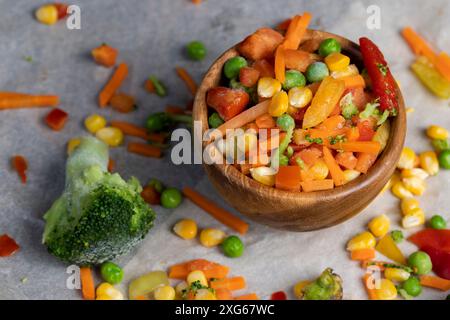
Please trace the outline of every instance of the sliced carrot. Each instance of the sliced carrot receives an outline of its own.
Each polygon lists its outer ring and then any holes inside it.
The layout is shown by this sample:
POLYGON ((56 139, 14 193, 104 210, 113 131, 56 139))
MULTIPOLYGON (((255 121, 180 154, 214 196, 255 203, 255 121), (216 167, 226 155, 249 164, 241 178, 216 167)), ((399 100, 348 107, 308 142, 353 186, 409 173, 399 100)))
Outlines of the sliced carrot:
POLYGON ((95 286, 93 277, 92 272, 90 267, 81 267, 80 270, 80 278, 82 293, 83 299, 88 300, 95 300, 95 286))
POLYGON ((230 290, 224 289, 217 289, 216 288, 215 293, 217 300, 233 300, 232 293, 230 290))
POLYGON ((152 80, 148 79, 147 79, 144 84, 144 88, 150 93, 156 93, 156 90, 152 80))
POLYGON ((285 65, 284 50, 283 45, 279 45, 275 53, 275 63, 274 68, 275 74, 275 78, 282 83, 284 83, 285 79, 285 65))
POLYGON ((171 114, 185 114, 185 109, 181 107, 177 106, 169 105, 167 105, 165 109, 165 112, 171 114))
POLYGON ((263 129, 274 128, 276 125, 276 123, 272 116, 270 114, 266 113, 261 116, 257 118, 256 117, 255 123, 258 128, 263 129))
POLYGON ((123 93, 117 93, 119 94, 114 94, 111 98, 109 102, 109 105, 115 110, 122 113, 128 113, 133 111, 136 109, 136 105, 134 97, 130 95, 123 93))
POLYGON ((193 79, 185 69, 181 67, 176 67, 176 71, 178 75, 185 83, 192 95, 195 96, 197 90, 197 86, 194 80, 193 79))
POLYGON ((352 142, 337 142, 337 143, 333 145, 329 145, 330 148, 337 150, 341 150, 351 152, 356 152, 369 153, 377 155, 379 152, 381 148, 381 144, 379 142, 375 141, 354 141, 352 142))
POLYGON ((295 16, 292 20, 286 32, 284 43, 286 49, 298 49, 299 45, 305 34, 312 17, 310 13, 306 12, 301 16, 295 16))
POLYGON ((347 130, 346 135, 347 141, 353 142, 351 141, 357 141, 359 139, 360 135, 358 127, 352 127, 347 130))
POLYGON ((356 166, 355 165, 355 170, 365 174, 375 162, 377 158, 377 155, 372 153, 359 153, 357 156, 358 160, 356 166))
POLYGON ((13 167, 17 172, 23 184, 26 184, 27 178, 26 172, 28 168, 28 165, 26 160, 25 157, 24 157, 20 155, 16 155, 12 157, 12 162, 11 162, 13 167))
POLYGON ((184 280, 190 272, 197 270, 203 271, 208 279, 221 279, 226 278, 229 272, 229 267, 213 262, 203 259, 198 259, 190 261, 183 263, 174 265, 169 268, 169 278, 173 279, 177 279, 184 280))
POLYGON ((63 129, 68 118, 68 113, 60 109, 56 108, 49 112, 45 118, 46 123, 52 130, 59 131, 63 129))
POLYGON ((240 276, 236 277, 229 278, 221 279, 211 281, 210 287, 214 289, 226 289, 232 291, 244 289, 246 286, 246 282, 244 277, 240 276))
POLYGON ((340 152, 342 153, 338 153, 335 157, 336 161, 338 164, 346 169, 352 170, 356 167, 358 160, 354 155, 352 152, 340 152))
POLYGON ((360 75, 355 75, 353 76, 349 76, 341 78, 339 79, 343 81, 344 81, 345 87, 346 89, 361 88, 365 88, 366 86, 364 78, 360 75))
POLYGON ((442 291, 446 291, 450 290, 450 280, 431 275, 424 275, 420 276, 420 282, 423 286, 437 289, 442 291))
POLYGON ((324 160, 330 171, 333 180, 335 185, 338 186, 345 184, 345 177, 343 172, 334 158, 330 150, 325 146, 323 146, 323 150, 324 160))
POLYGON ((440 52, 437 56, 436 58, 435 65, 438 71, 449 81, 450 81, 450 57, 447 53, 443 52, 440 52))
POLYGON ((427 57, 430 61, 435 62, 436 56, 433 50, 429 44, 418 34, 410 27, 407 27, 402 30, 402 35, 411 48, 413 52, 417 55, 422 55, 427 57))
POLYGON ((245 234, 248 230, 249 225, 245 222, 231 213, 222 208, 221 208, 211 201, 189 187, 185 187, 183 190, 183 194, 189 199, 212 216, 220 222, 241 234, 245 234))
POLYGON ((369 298, 369 300, 378 300, 376 292, 373 284, 370 283, 371 278, 372 280, 371 274, 366 273, 363 277, 363 283, 369 298))
POLYGON ((360 249, 351 251, 351 260, 364 261, 371 260, 375 258, 375 254, 376 252, 374 248, 369 248, 365 249, 360 249))
POLYGON ((251 294, 242 295, 234 298, 234 300, 260 300, 259 296, 255 293, 249 293, 251 294))
POLYGON ((98 98, 99 106, 102 107, 106 107, 112 97, 125 79, 128 74, 128 65, 125 63, 121 63, 116 69, 110 79, 106 84, 100 93, 98 98))
POLYGON ((283 31, 287 30, 292 20, 293 19, 290 18, 286 19, 279 23, 275 28, 276 29, 282 31, 283 31))
POLYGON ((242 112, 236 116, 226 122, 217 128, 222 134, 224 137, 226 134, 226 130, 239 128, 253 121, 260 116, 268 112, 268 108, 271 100, 266 100, 242 112))
POLYGON ((166 135, 161 133, 148 133, 146 129, 127 122, 123 121, 112 120, 110 123, 112 127, 115 127, 119 129, 126 135, 138 137, 143 139, 149 141, 160 143, 164 143, 165 139, 166 139, 166 135))
POLYGON ((275 187, 278 189, 292 191, 301 191, 301 182, 300 167, 296 165, 292 166, 280 166, 277 173, 275 177, 275 187))
POLYGON ((13 109, 30 108, 53 107, 59 105, 59 97, 54 95, 36 95, 16 94, 8 93, 6 94, 0 94, 0 110, 13 109))
POLYGON ((302 181, 301 184, 302 190, 305 192, 309 192, 326 190, 333 189, 334 187, 334 181, 331 179, 323 179, 325 180, 320 180, 302 181))
POLYGON ((140 143, 130 142, 127 147, 127 151, 133 153, 148 157, 159 158, 162 156, 162 152, 160 148, 149 145, 144 143, 140 143))

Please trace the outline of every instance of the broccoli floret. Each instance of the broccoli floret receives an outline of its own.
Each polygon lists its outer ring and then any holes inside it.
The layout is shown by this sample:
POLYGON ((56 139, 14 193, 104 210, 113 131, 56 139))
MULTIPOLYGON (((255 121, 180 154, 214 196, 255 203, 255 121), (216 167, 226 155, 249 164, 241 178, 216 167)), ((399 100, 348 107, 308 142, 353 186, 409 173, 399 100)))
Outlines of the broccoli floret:
POLYGON ((118 173, 111 174, 107 171, 108 155, 108 147, 97 138, 81 138, 81 143, 73 152, 68 159, 66 169, 66 184, 64 192, 54 203, 50 209, 44 216, 46 224, 43 236, 43 242, 51 253, 65 262, 81 265, 95 265, 129 252, 138 242, 144 238, 152 226, 155 215, 140 196, 142 188, 136 178, 132 178, 127 182, 122 179, 118 173))
POLYGON ((303 288, 302 293, 301 300, 341 300, 343 295, 343 291, 342 280, 340 276, 334 273, 331 268, 326 268, 322 273, 315 281, 303 288))
POLYGON ((351 92, 350 92, 344 96, 340 101, 340 105, 342 110, 342 114, 344 118, 348 120, 352 118, 354 115, 358 114, 358 109, 354 103, 353 102, 353 96, 351 92))

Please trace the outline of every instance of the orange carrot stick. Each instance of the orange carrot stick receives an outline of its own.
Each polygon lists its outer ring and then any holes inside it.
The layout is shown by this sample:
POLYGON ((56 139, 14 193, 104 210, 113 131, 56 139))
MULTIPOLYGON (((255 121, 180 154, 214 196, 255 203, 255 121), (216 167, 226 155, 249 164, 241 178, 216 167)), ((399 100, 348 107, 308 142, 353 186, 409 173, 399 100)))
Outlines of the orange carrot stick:
POLYGON ((352 142, 337 142, 337 143, 333 145, 329 145, 330 148, 337 150, 341 150, 349 152, 357 152, 368 153, 377 155, 379 152, 381 148, 381 144, 379 142, 375 141, 354 141, 352 142))
POLYGON ((259 296, 255 293, 249 293, 251 294, 242 295, 234 298, 234 300, 260 300, 259 296))
POLYGON ((12 157, 12 165, 15 170, 16 170, 23 184, 26 184, 27 179, 26 172, 28 167, 26 159, 22 156, 20 155, 16 155, 12 157))
POLYGON ((0 90, 0 99, 15 98, 19 97, 32 96, 29 94, 14 92, 1 92, 0 90))
POLYGON ((197 86, 194 80, 193 79, 185 69, 181 67, 176 67, 176 71, 178 75, 185 83, 192 95, 195 96, 197 90, 197 86))
POLYGON ((366 261, 371 260, 375 258, 375 253, 376 253, 374 248, 369 248, 367 249, 360 249, 351 251, 351 260, 362 261, 366 261))
POLYGON ((94 281, 91 269, 90 267, 83 267, 81 268, 80 269, 80 276, 82 293, 83 299, 88 300, 95 300, 95 288, 94 281))
POLYGON ((245 222, 231 213, 219 207, 211 201, 195 191, 188 187, 183 188, 183 194, 193 202, 223 224, 233 229, 241 234, 245 234, 248 230, 249 225, 245 222))
POLYGON ((266 100, 242 112, 236 116, 226 122, 217 128, 225 137, 226 130, 239 128, 253 121, 260 116, 268 112, 268 108, 271 100, 266 100))
POLYGON ((119 129, 126 135, 138 137, 147 140, 149 140, 149 135, 146 129, 142 128, 130 123, 122 121, 112 120, 111 119, 110 125, 111 123, 111 126, 119 129))
POLYGON ((343 81, 344 81, 345 87, 346 89, 357 88, 365 88, 366 86, 364 78, 360 75, 355 75, 353 76, 349 76, 341 78, 339 79, 343 81))
POLYGON ((301 187, 304 192, 309 192, 325 190, 333 189, 334 187, 334 181, 331 179, 326 179, 322 180, 317 180, 305 181, 301 182, 301 187))
POLYGON ((402 30, 402 35, 412 50, 416 55, 422 55, 427 57, 430 61, 434 63, 436 59, 436 56, 433 50, 427 42, 417 34, 411 27, 407 27, 402 30))
POLYGON ((306 12, 301 16, 295 16, 292 20, 286 32, 284 43, 284 49, 298 49, 301 41, 305 34, 312 17, 310 13, 306 12))
POLYGON ((217 300, 233 300, 232 293, 230 290, 224 289, 216 289, 215 292, 217 300))
POLYGON ((355 169, 355 170, 365 174, 375 162, 377 158, 377 154, 369 153, 359 153, 357 157, 358 159, 355 169))
POLYGON ((344 174, 342 170, 337 163, 330 150, 325 146, 323 146, 323 150, 324 160, 326 164, 329 169, 335 185, 338 186, 345 184, 345 178, 344 174))
POLYGON ((229 267, 213 262, 203 259, 198 259, 190 261, 183 263, 174 265, 170 267, 169 272, 169 278, 174 279, 179 279, 181 280, 186 279, 187 275, 191 272, 197 270, 203 271, 208 279, 214 278, 215 279, 223 279, 228 275, 229 271, 229 267))
POLYGON ((421 285, 428 287, 437 289, 442 291, 446 291, 450 290, 450 280, 431 275, 423 275, 421 276, 420 277, 420 281, 421 285))
POLYGON ((144 143, 139 143, 131 142, 128 144, 127 151, 129 152, 138 154, 143 156, 150 157, 159 158, 162 156, 162 152, 160 148, 149 145, 144 143))
POLYGON ((284 50, 283 45, 279 45, 275 53, 275 61, 274 65, 275 75, 276 79, 283 83, 285 82, 285 65, 284 50))
POLYGON ((246 286, 246 282, 244 277, 238 276, 240 277, 236 277, 221 279, 211 281, 211 288, 216 289, 226 289, 232 291, 244 289, 246 286))
POLYGON ((28 95, 22 94, 4 93, 0 95, 0 110, 13 109, 30 108, 53 107, 59 105, 59 97, 54 95, 28 95))
POLYGON ((374 286, 370 283, 371 275, 367 273, 363 276, 363 282, 367 293, 370 300, 378 300, 375 289, 371 287, 374 286))
POLYGON ((104 87, 100 93, 98 98, 99 106, 103 108, 107 105, 112 97, 116 91, 120 86, 128 74, 128 67, 126 63, 121 63, 116 69, 113 74, 111 78, 104 87))

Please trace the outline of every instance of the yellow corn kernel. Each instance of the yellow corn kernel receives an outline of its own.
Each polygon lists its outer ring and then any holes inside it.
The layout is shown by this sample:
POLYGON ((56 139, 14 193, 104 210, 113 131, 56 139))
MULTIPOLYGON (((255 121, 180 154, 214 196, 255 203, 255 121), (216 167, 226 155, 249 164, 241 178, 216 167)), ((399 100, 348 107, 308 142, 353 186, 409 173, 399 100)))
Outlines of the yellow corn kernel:
POLYGON ((350 58, 338 52, 335 52, 330 54, 325 58, 325 62, 328 67, 329 70, 333 72, 334 71, 340 71, 344 70, 349 66, 350 62, 350 58))
POLYGON ((38 8, 35 13, 35 16, 38 21, 44 24, 51 25, 55 24, 58 20, 58 11, 56 7, 54 5, 48 4, 49 5, 44 5, 38 8))
POLYGON ((378 299, 379 300, 392 300, 396 298, 397 296, 397 290, 394 284, 391 280, 387 279, 381 279, 375 287, 375 292, 378 299))
POLYGON ((257 89, 258 95, 263 98, 270 98, 275 95, 275 94, 281 90, 282 86, 281 82, 275 79, 268 77, 264 77, 259 79, 257 89))
POLYGON ((90 132, 94 134, 99 130, 105 127, 107 122, 105 118, 97 114, 92 114, 86 118, 84 122, 86 129, 90 132))
POLYGON ((67 154, 70 155, 81 142, 82 141, 78 138, 73 138, 69 140, 67 144, 67 154))
POLYGON ((335 71, 331 73, 331 76, 336 79, 337 79, 350 76, 358 75, 359 73, 359 71, 355 64, 351 64, 344 69, 340 71, 335 71))
POLYGON ((308 280, 304 281, 301 281, 297 283, 294 287, 294 294, 297 299, 301 299, 303 295, 302 291, 303 289, 304 288, 312 282, 308 280))
POLYGON ((195 296, 195 300, 217 300, 217 299, 213 291, 209 289, 204 288, 196 291, 195 296))
POLYGON ((449 136, 449 131, 444 128, 436 125, 432 125, 428 127, 426 132, 428 137, 431 139, 442 140, 446 140, 449 136))
POLYGON ((345 180, 346 184, 347 183, 359 177, 361 173, 359 171, 347 169, 343 171, 345 180))
POLYGON ((407 280, 410 276, 410 273, 403 269, 399 268, 387 268, 384 270, 384 274, 385 278, 390 279, 388 280, 400 282, 407 280))
POLYGON ((124 136, 121 130, 117 128, 113 127, 106 127, 101 129, 96 132, 96 137, 108 145, 112 147, 114 147, 118 146, 123 142, 124 136))
POLYGON ((365 249, 374 248, 376 244, 376 240, 373 234, 367 231, 366 231, 357 235, 350 240, 347 244, 347 250, 350 251, 362 249, 365 249))
POLYGON ((274 169, 269 167, 267 167, 261 166, 263 167, 259 167, 250 169, 250 173, 253 179, 265 185, 269 186, 273 186, 275 183, 275 177, 276 173, 274 169))
POLYGON ((189 240, 195 238, 197 234, 197 225, 195 221, 190 219, 183 219, 178 222, 174 225, 173 230, 177 235, 186 240, 189 240))
POLYGON ((376 217, 371 220, 368 225, 369 230, 370 230, 375 237, 382 237, 388 233, 390 226, 390 220, 386 215, 382 214, 382 215, 376 217))
POLYGON ((312 91, 309 88, 305 87, 294 87, 289 90, 288 95, 289 101, 289 105, 296 108, 303 108, 305 107, 311 102, 313 95, 312 91))
POLYGON ((198 282, 203 286, 208 286, 207 278, 206 277, 203 271, 197 270, 193 270, 195 271, 190 272, 187 277, 187 282, 189 286, 193 284, 194 282, 198 282))
POLYGON ((166 286, 163 286, 156 288, 154 292, 154 296, 155 300, 174 300, 175 298, 175 289, 172 287, 168 285, 164 285, 166 286))
POLYGON ((419 157, 420 163, 420 167, 425 170, 428 174, 433 176, 437 174, 439 171, 439 164, 436 153, 433 151, 428 151, 420 154, 419 157))
POLYGON ((96 292, 97 300, 123 300, 123 295, 120 291, 110 284, 106 282, 102 283, 97 287, 96 292))
POLYGON ((425 222, 425 215, 422 209, 418 208, 417 208, 415 209, 414 209, 409 213, 404 216, 402 220, 402 227, 406 229, 415 227, 423 225, 425 222))
POLYGON ((200 234, 200 242, 203 246, 208 247, 213 247, 218 245, 222 243, 226 236, 225 232, 219 229, 212 228, 208 228, 203 230, 202 230, 200 234))
POLYGON ((308 173, 310 173, 313 180, 322 180, 326 179, 329 173, 329 169, 328 167, 322 159, 319 159, 315 164, 308 169, 308 173))
POLYGON ((407 190, 414 194, 419 196, 423 194, 426 188, 426 184, 424 180, 417 177, 411 177, 407 178, 403 178, 402 180, 403 184, 407 190))
POLYGON ((268 111, 269 114, 274 117, 278 117, 284 114, 288 110, 289 102, 287 93, 284 91, 280 91, 275 94, 272 98, 269 106, 268 111))
POLYGON ((414 209, 416 209, 420 207, 420 204, 418 200, 414 198, 403 198, 401 202, 401 210, 403 215, 407 215, 411 213, 414 209))
POLYGON ((395 196, 400 199, 408 198, 412 198, 413 196, 413 194, 407 189, 406 188, 402 181, 398 181, 393 185, 391 190, 394 195, 395 196))
POLYGON ((411 169, 405 169, 401 171, 401 177, 404 178, 408 178, 415 177, 419 178, 423 180, 427 179, 429 176, 429 174, 424 170, 420 168, 415 168, 411 169))
POLYGON ((414 151, 410 148, 406 147, 404 147, 401 154, 399 161, 397 165, 397 168, 402 169, 410 169, 414 168, 414 164, 416 155, 414 151))
POLYGON ((182 297, 185 291, 186 292, 189 287, 188 283, 185 281, 181 281, 183 282, 178 283, 175 288, 176 296, 178 298, 182 298, 182 297))

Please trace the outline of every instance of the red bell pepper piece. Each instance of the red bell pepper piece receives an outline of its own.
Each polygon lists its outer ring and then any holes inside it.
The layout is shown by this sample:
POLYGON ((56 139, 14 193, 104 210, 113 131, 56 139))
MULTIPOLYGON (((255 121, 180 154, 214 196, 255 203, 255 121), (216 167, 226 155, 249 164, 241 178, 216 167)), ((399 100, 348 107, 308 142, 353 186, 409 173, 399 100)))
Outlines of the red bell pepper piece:
POLYGON ((435 229, 427 228, 416 233, 409 237, 408 240, 413 243, 420 248, 426 246, 430 246, 441 250, 450 253, 450 229, 435 229))
POLYGON ((367 121, 361 121, 357 123, 357 127, 359 131, 359 136, 358 141, 371 141, 374 136, 376 132, 373 129, 369 121, 365 120, 367 121))
POLYGON ((438 276, 445 279, 450 280, 450 252, 442 250, 435 248, 431 246, 425 246, 420 248, 423 251, 427 253, 430 257, 432 262, 433 270, 438 276))
POLYGON ((245 91, 241 90, 232 89, 224 87, 216 87, 209 90, 207 94, 207 104, 215 110, 216 110, 222 119, 226 121, 232 118, 242 112, 245 108, 249 102, 250 98, 248 94, 245 91))
POLYGON ((68 4, 62 3, 54 3, 55 8, 56 7, 58 14, 58 20, 60 20, 66 17, 67 15, 68 4))
POLYGON ((369 39, 365 37, 359 39, 361 53, 362 55, 364 64, 372 83, 372 88, 376 97, 379 97, 380 101, 380 107, 381 111, 389 110, 393 114, 395 115, 398 108, 398 98, 396 89, 397 87, 394 79, 382 53, 376 45, 369 39))
POLYGON ((271 300, 287 300, 287 296, 285 292, 281 291, 277 292, 276 292, 271 295, 271 300))
POLYGON ((64 126, 68 118, 68 113, 60 109, 54 109, 46 116, 45 120, 48 126, 52 129, 56 131, 60 131, 64 126))
POLYGON ((12 165, 13 167, 17 172, 23 184, 25 184, 27 180, 26 172, 28 168, 27 162, 25 158, 24 157, 20 155, 17 155, 12 157, 12 165))
POLYGON ((20 248, 19 246, 14 239, 10 238, 7 234, 3 234, 5 235, 0 236, 0 257, 7 257, 12 255, 20 248))

